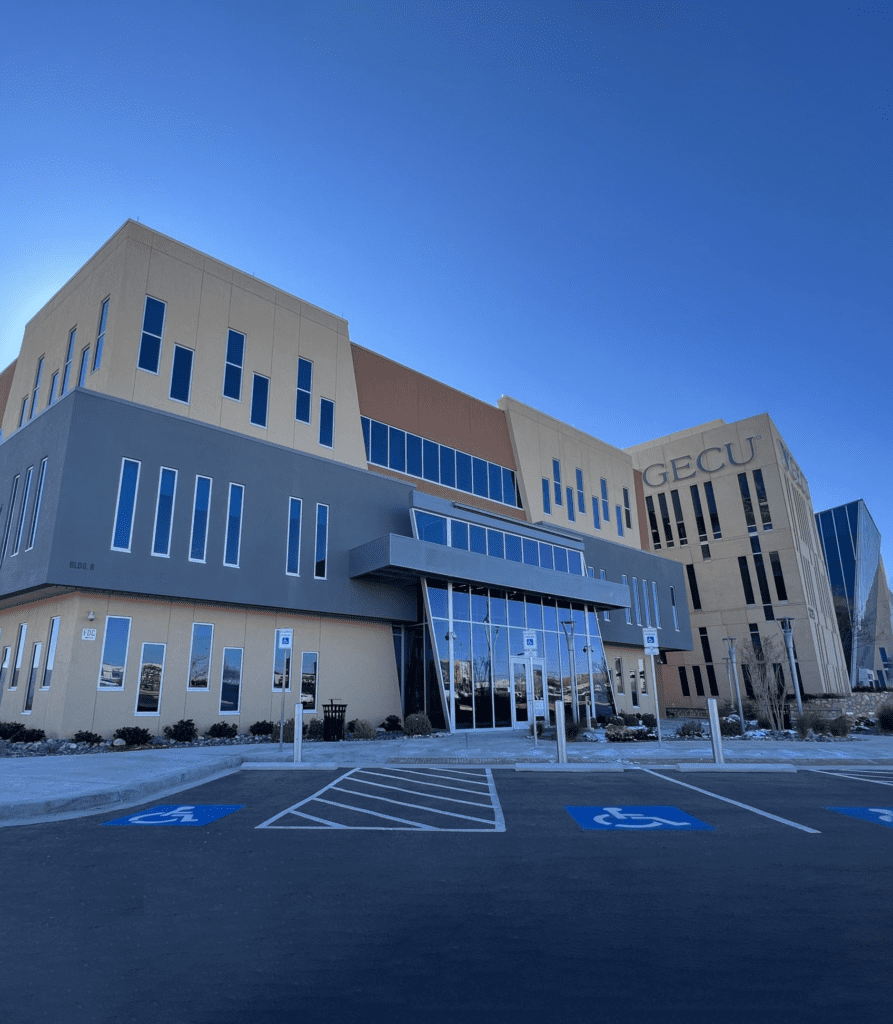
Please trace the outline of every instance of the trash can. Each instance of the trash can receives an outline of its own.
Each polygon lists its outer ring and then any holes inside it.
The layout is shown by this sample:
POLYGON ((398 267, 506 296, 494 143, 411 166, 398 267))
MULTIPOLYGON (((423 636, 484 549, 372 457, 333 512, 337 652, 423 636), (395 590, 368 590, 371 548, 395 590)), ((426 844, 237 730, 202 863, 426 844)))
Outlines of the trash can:
POLYGON ((344 732, 345 716, 347 704, 331 701, 327 704, 323 704, 323 740, 329 742, 343 740, 344 732))

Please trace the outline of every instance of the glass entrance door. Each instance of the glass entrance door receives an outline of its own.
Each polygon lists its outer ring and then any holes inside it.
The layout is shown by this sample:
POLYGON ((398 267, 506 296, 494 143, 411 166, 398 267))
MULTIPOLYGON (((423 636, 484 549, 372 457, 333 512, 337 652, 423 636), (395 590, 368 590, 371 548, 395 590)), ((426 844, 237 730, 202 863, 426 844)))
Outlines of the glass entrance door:
MULTIPOLYGON (((543 658, 511 658, 513 717, 513 725, 522 725, 532 720, 534 715, 534 701, 544 701, 543 685, 545 673, 545 662, 543 658)), ((548 709, 546 709, 546 717, 548 722, 548 709)))

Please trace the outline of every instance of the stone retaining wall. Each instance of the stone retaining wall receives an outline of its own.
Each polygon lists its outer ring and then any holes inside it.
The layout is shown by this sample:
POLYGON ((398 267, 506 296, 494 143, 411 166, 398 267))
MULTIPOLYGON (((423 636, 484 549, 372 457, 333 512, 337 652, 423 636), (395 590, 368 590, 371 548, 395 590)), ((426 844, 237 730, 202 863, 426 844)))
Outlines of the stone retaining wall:
MULTIPOLYGON (((824 711, 832 711, 839 714, 850 712, 856 715, 873 714, 882 703, 893 703, 893 691, 856 692, 844 697, 827 697, 812 699, 804 703, 804 710, 809 709, 824 711)), ((789 699, 790 703, 796 706, 794 701, 789 699)))

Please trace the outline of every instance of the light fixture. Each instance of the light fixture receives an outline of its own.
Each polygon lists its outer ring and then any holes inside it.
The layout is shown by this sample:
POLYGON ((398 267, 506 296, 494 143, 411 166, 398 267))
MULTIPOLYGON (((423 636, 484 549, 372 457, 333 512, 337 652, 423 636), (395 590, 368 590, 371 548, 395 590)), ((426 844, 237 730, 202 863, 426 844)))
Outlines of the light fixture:
POLYGON ((92 610, 88 612, 88 621, 92 621, 91 622, 95 620, 95 616, 93 611, 92 610))

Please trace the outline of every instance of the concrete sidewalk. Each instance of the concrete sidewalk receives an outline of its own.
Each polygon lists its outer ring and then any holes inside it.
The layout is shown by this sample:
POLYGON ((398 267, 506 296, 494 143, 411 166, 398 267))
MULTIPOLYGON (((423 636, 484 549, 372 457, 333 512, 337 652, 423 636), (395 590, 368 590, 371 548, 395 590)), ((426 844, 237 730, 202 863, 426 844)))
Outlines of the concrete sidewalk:
POLYGON ((303 744, 302 765, 293 764, 290 744, 280 753, 278 744, 195 747, 79 755, 0 759, 0 825, 26 824, 80 816, 108 809, 120 809, 161 798, 243 769, 280 771, 345 768, 375 764, 445 763, 498 766, 526 771, 616 771, 648 767, 695 771, 792 771, 799 767, 852 766, 893 768, 893 737, 868 736, 829 742, 723 740, 724 765, 714 765, 710 740, 665 740, 662 744, 582 742, 568 744, 569 765, 556 765, 556 741, 539 740, 536 745, 526 733, 463 733, 448 736, 303 744))

